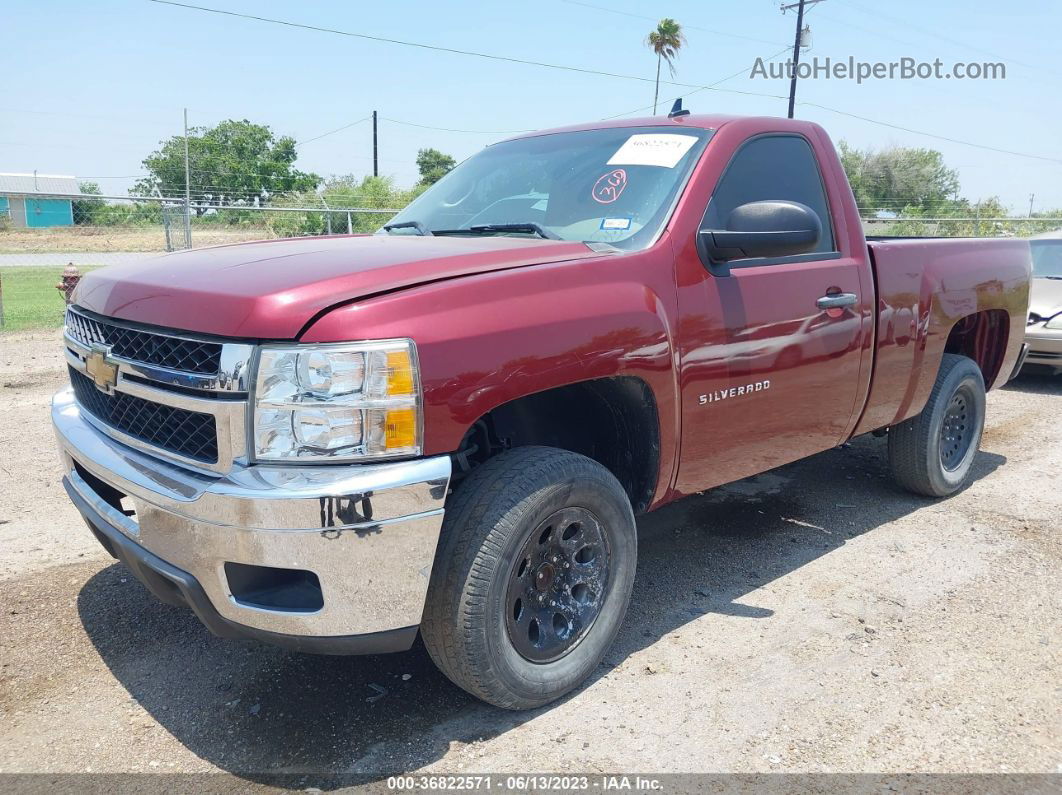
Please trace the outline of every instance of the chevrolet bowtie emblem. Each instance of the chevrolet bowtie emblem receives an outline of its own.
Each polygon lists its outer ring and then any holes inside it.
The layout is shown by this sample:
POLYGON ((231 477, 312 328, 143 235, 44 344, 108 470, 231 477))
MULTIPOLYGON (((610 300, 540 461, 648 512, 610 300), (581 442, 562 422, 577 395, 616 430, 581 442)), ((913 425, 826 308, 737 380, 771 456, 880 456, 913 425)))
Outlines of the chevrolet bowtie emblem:
POLYGON ((100 391, 110 394, 117 382, 118 366, 108 360, 109 347, 93 346, 86 359, 86 372, 100 391))

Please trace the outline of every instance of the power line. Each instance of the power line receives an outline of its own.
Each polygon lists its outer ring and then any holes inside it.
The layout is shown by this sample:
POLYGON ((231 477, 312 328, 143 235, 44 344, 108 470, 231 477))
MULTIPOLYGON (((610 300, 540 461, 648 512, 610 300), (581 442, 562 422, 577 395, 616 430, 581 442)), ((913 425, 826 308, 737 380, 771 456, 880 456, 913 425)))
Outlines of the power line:
POLYGON ((365 117, 338 128, 304 140, 296 142, 295 146, 298 147, 345 130, 357 125, 363 122, 368 121, 369 117, 365 117))
MULTIPOLYGON (((651 83, 654 79, 509 57, 406 41, 270 18, 166 0, 147 0, 153 3, 220 15, 279 25, 294 28, 447 53, 573 72, 651 83)), ((1060 159, 1009 150, 922 131, 874 119, 812 102, 802 101, 799 105, 813 107, 873 124, 910 133, 993 152, 1054 163, 1062 163, 1060 159)), ((660 81, 665 84, 698 90, 710 90, 776 99, 786 99, 777 95, 718 88, 718 84, 732 78, 728 77, 706 87, 670 81, 660 81)), ((428 126, 405 122, 412 126, 428 126)), ((455 132, 480 132, 476 131, 463 131, 454 129, 455 132)))
MULTIPOLYGON (((682 97, 675 97, 670 100, 665 101, 665 105, 680 98, 684 99, 703 90, 711 90, 777 99, 786 99, 781 96, 742 91, 737 89, 720 89, 718 86, 735 78, 749 73, 751 69, 745 68, 705 86, 699 87, 693 91, 684 93, 682 97)), ((606 117, 602 120, 611 120, 651 109, 655 106, 649 105, 641 108, 612 116, 606 117)), ((782 49, 763 59, 768 62, 772 61, 783 54, 788 52, 791 48, 787 45, 782 49)), ((562 2, 573 2, 577 4, 587 5, 576 0, 562 0, 562 2)), ((805 17, 817 8, 817 5, 812 7, 805 13, 805 17)))
MULTIPOLYGON (((166 0, 148 0, 148 2, 176 7, 289 27, 417 48, 500 61, 613 78, 631 80, 646 83, 654 83, 656 79, 550 63, 457 49, 400 40, 276 19, 166 0)), ((724 89, 701 85, 662 80, 659 83, 677 87, 701 90, 713 90, 730 93, 776 99, 776 95, 733 89, 724 89)))
POLYGON ((914 24, 908 19, 900 19, 888 15, 880 11, 863 7, 860 3, 849 0, 849 5, 864 14, 882 18, 902 27, 917 31, 925 35, 936 38, 961 48, 979 52, 984 55, 1006 61, 1022 67, 1036 71, 1047 71, 1058 74, 1052 70, 1032 65, 1014 58, 1006 57, 985 49, 943 35, 935 31, 924 29, 914 24))
POLYGON ((80 181, 111 180, 109 179, 131 179, 149 175, 145 171, 138 174, 110 176, 86 176, 76 178, 80 181))
POLYGON ((158 122, 153 122, 139 115, 133 115, 113 114, 107 115, 82 113, 70 111, 49 111, 26 108, 0 107, 0 112, 50 116, 60 116, 102 120, 112 122, 116 119, 123 119, 126 125, 131 122, 145 125, 158 126, 158 122))
MULTIPOLYGON (((608 13, 649 21, 656 22, 658 18, 618 10, 575 0, 561 0, 561 2, 571 5, 580 6, 608 13)), ((766 40, 692 25, 682 24, 683 29, 696 30, 726 37, 766 44, 778 47, 779 42, 766 40)))
POLYGON ((911 42, 900 39, 879 30, 876 30, 828 15, 823 14, 820 12, 816 18, 849 27, 863 32, 872 35, 876 38, 889 40, 909 47, 916 48, 919 46, 911 42))
POLYGON ((993 152, 1043 161, 1062 164, 1062 159, 1014 151, 940 135, 910 128, 870 118, 816 103, 802 100, 798 105, 814 107, 848 117, 885 127, 923 136, 993 152))
MULTIPOLYGON (((727 89, 717 89, 719 85, 749 72, 749 68, 745 68, 710 84, 685 93, 680 97, 675 97, 669 100, 665 100, 662 104, 666 105, 680 99, 685 99, 692 95, 705 90, 731 91, 727 89)), ((648 105, 627 112, 602 118, 603 122, 652 109, 654 105, 648 105)), ((781 50, 766 58, 765 61, 772 61, 780 55, 789 51, 789 47, 787 46, 781 50)), ((751 92, 743 92, 739 90, 732 90, 736 93, 750 93, 751 95, 779 99, 786 98, 779 95, 751 94, 751 92)))
MULTIPOLYGON (((52 115, 87 118, 105 120, 113 122, 116 118, 129 119, 134 118, 129 116, 113 115, 107 116, 101 115, 66 112, 41 111, 28 109, 10 108, 0 108, 0 111, 24 113, 38 115, 52 115)), ((303 141, 298 141, 294 144, 298 147, 342 131, 367 120, 367 117, 303 141)), ((126 135, 122 136, 131 140, 139 140, 146 136, 138 135, 126 135)), ((113 130, 108 130, 108 134, 113 134, 113 130)), ((28 143, 16 145, 34 145, 28 143)), ((157 127, 155 123, 151 125, 157 127)))
MULTIPOLYGON (((818 17, 825 21, 859 30, 871 35, 878 39, 885 39, 912 48, 916 50, 927 45, 914 43, 875 29, 856 24, 856 23, 820 13, 818 17)), ((910 27, 917 32, 922 32, 928 36, 935 36, 955 45, 966 49, 960 42, 941 37, 937 34, 917 28, 905 23, 905 26, 910 27)), ((1038 68, 998 55, 991 55, 1001 61, 1039 71, 1038 68)), ((1030 78, 1035 82, 1055 87, 1055 83, 1050 83, 1038 74, 1030 78)), ((857 8, 857 10, 867 14, 872 14, 871 10, 857 8)), ((937 86, 935 91, 942 91, 941 87, 937 86)))
MULTIPOLYGON (((178 2, 174 0, 146 0, 149 2, 186 9, 306 30, 422 49, 484 59, 613 78, 653 83, 655 79, 585 68, 524 59, 395 39, 301 23, 178 2)), ((670 81, 659 82, 680 87, 697 88, 698 86, 670 81)))
MULTIPOLYGON (((809 101, 799 101, 796 105, 813 107, 866 122, 872 124, 948 142, 1003 154, 1049 162, 1062 164, 1062 159, 1004 149, 906 127, 863 116, 809 101)), ((621 114, 603 118, 603 121, 611 120, 649 109, 651 105, 621 114)), ((755 94, 755 96, 762 96, 783 100, 788 98, 780 95, 771 95, 755 94)), ((715 84, 697 90, 711 89, 719 91, 727 89, 714 88, 715 84)), ((744 73, 748 70, 743 71, 717 82, 722 82, 744 73)), ((685 98, 698 91, 692 91, 680 98, 685 98)), ((781 53, 778 53, 766 60, 772 60, 781 53)))
POLYGON ((440 127, 421 124, 384 117, 379 117, 384 121, 401 125, 430 130, 449 132, 475 134, 516 134, 536 131, 534 129, 508 130, 474 130, 440 127))

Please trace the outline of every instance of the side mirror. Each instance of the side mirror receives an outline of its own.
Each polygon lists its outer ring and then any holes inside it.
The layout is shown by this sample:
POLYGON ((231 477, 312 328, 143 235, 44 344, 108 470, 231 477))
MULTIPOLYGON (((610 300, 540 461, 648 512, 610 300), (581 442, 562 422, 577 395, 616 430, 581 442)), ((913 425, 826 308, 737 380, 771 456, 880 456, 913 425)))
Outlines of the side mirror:
POLYGON ((731 212, 724 230, 701 229, 698 236, 698 250, 706 266, 715 275, 729 275, 730 267, 727 263, 733 260, 767 257, 783 257, 808 253, 816 247, 822 236, 822 223, 815 211, 802 203, 787 201, 758 201, 739 206, 731 212))

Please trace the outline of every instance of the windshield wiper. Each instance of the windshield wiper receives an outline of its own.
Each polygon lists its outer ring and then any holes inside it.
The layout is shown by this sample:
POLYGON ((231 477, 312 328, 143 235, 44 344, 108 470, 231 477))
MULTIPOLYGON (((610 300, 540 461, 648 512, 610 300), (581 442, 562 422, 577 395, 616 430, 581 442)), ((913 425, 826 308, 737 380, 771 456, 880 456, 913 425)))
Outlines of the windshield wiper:
POLYGON ((431 230, 433 235, 453 235, 464 234, 485 235, 512 232, 534 234, 544 239, 561 240, 560 236, 533 222, 525 222, 521 223, 476 225, 465 229, 431 230))
POLYGON ((410 221, 386 224, 382 227, 385 231, 389 232, 393 229, 403 229, 408 228, 415 229, 420 236, 431 236, 433 233, 420 221, 413 220, 410 221))
POLYGON ((535 234, 545 239, 557 240, 561 240, 560 236, 544 228, 538 224, 533 222, 524 222, 520 223, 479 225, 470 227, 470 231, 479 234, 503 233, 507 232, 528 233, 535 234))

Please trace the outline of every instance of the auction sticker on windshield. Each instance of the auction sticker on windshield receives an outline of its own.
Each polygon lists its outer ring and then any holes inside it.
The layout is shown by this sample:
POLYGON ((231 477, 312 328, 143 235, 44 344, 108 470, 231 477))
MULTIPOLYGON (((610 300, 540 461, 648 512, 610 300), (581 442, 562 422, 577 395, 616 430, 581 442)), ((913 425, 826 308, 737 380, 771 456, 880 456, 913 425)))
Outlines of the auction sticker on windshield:
POLYGON ((698 140, 694 135, 666 134, 636 134, 629 137, 610 159, 606 165, 641 165, 674 168, 682 158, 698 140))

